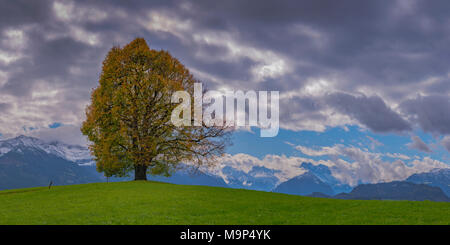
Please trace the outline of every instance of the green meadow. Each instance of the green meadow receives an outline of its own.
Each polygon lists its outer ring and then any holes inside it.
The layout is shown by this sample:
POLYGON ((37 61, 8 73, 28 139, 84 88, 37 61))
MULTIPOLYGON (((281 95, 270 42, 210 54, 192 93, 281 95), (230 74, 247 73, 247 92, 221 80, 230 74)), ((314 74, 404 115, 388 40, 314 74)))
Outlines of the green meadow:
POLYGON ((376 201, 340 200, 295 196, 275 193, 236 189, 200 186, 187 186, 153 182, 138 181, 132 182, 100 183, 66 186, 55 186, 50 189, 45 187, 0 191, 0 224, 6 225, 21 224, 34 224, 38 225, 55 224, 107 224, 193 224, 272 224, 276 225, 291 224, 306 224, 310 225, 335 224, 363 225, 368 224, 393 225, 414 224, 450 224, 450 203, 403 201, 376 201))

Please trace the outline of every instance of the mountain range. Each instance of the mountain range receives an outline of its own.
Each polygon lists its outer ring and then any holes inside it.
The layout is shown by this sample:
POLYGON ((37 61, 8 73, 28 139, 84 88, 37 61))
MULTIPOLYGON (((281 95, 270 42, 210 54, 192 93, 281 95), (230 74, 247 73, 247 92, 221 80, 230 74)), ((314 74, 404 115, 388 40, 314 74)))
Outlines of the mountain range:
POLYGON ((347 193, 351 191, 352 187, 346 184, 341 183, 340 181, 333 176, 331 171, 329 167, 322 164, 314 165, 310 163, 305 162, 301 164, 300 168, 304 169, 313 174, 323 182, 330 186, 332 189, 334 193, 343 193, 341 192, 347 193))
MULTIPOLYGON (((323 165, 316 165, 304 162, 300 167, 305 173, 283 182, 276 176, 281 171, 259 166, 253 166, 248 172, 229 166, 222 167, 220 175, 204 171, 192 171, 188 168, 183 168, 169 177, 157 176, 148 176, 148 179, 176 184, 201 185, 251 189, 255 190, 279 192, 288 194, 317 196, 321 197, 383 199, 407 198, 407 200, 423 199, 422 197, 425 192, 433 193, 437 199, 442 200, 438 190, 442 190, 445 196, 450 194, 450 169, 436 169, 430 172, 414 174, 404 181, 397 182, 391 185, 375 184, 381 186, 361 185, 354 188, 341 182, 333 176, 330 167, 323 165), (416 197, 402 194, 396 190, 400 188, 409 193, 415 193, 416 197), (392 190, 392 193, 385 193, 380 197, 383 189, 392 190), (363 196, 361 192, 366 192, 367 196, 363 196)), ((86 147, 58 142, 46 142, 39 139, 25 136, 20 136, 12 139, 0 140, 0 189, 8 189, 41 186, 46 186, 52 181, 54 185, 75 184, 106 181, 105 177, 95 169, 95 162, 86 147)), ((109 181, 116 181, 131 180, 133 176, 126 178, 110 178, 109 181)))
POLYGON ((450 197, 450 169, 435 169, 431 171, 426 173, 422 173, 414 174, 407 178, 406 181, 420 184, 424 184, 441 188, 444 193, 448 196, 450 197))
POLYGON ((87 167, 91 161, 84 153, 83 149, 77 146, 71 146, 60 143, 47 143, 35 138, 22 136, 6 141, 0 141, 0 189, 25 188, 25 187, 46 186, 51 182, 55 185, 77 184, 95 182, 101 181, 99 174, 91 170, 92 168, 87 167))
MULTIPOLYGON (((25 136, 20 136, 15 138, 0 141, 0 190, 41 186, 48 186, 51 181, 53 185, 58 185, 77 184, 108 181, 104 176, 96 171, 95 162, 92 158, 87 147, 75 145, 70 145, 59 142, 46 142, 36 138, 25 136)), ((222 178, 199 171, 192 171, 186 167, 175 173, 170 177, 154 176, 149 175, 147 179, 177 184, 202 185, 224 187, 228 187, 222 178)), ((109 181, 122 181, 131 180, 133 176, 121 178, 110 178, 109 181)))
POLYGON ((34 151, 40 151, 66 160, 72 162, 76 163, 79 165, 94 165, 95 163, 92 158, 88 149, 85 147, 77 145, 70 145, 63 143, 55 141, 56 142, 46 142, 42 140, 32 137, 28 137, 22 135, 15 138, 0 141, 0 157, 10 152, 18 151, 26 149, 30 149, 34 151))
POLYGON ((253 166, 250 171, 246 172, 242 170, 237 169, 230 166, 225 166, 221 172, 225 177, 228 186, 232 188, 238 188, 256 190, 262 191, 266 191, 270 190, 275 187, 279 180, 275 175, 279 171, 259 166, 253 166))
POLYGON ((427 173, 414 174, 404 181, 395 181, 386 183, 360 184, 352 189, 348 192, 332 192, 338 188, 332 188, 333 185, 339 185, 342 189, 342 185, 335 183, 335 179, 319 178, 315 173, 327 172, 324 165, 319 165, 311 167, 312 164, 306 163, 304 168, 310 170, 303 174, 278 185, 273 191, 281 193, 326 198, 361 200, 403 200, 422 201, 427 200, 445 202, 450 202, 447 191, 449 186, 449 169, 435 169, 427 173), (320 169, 323 171, 316 171, 320 169))
POLYGON ((450 202, 450 198, 446 196, 444 192, 440 188, 423 184, 418 184, 406 181, 393 181, 395 182, 371 184, 363 184, 356 187, 349 193, 341 193, 331 198, 343 199, 362 200, 400 200, 423 201, 425 200, 443 202, 450 202))
POLYGON ((307 195, 311 194, 315 192, 319 192, 328 195, 333 195, 334 193, 332 188, 327 184, 322 181, 315 175, 309 171, 304 173, 278 185, 273 191, 274 192, 296 195, 307 195))

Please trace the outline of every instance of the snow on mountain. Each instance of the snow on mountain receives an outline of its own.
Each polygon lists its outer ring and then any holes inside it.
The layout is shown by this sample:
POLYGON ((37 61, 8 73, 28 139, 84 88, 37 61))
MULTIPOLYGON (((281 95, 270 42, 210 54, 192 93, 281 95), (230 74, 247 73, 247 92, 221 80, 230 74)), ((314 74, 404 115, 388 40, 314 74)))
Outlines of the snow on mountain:
POLYGON ((74 162, 80 165, 91 165, 95 164, 90 153, 88 148, 86 147, 75 145, 69 145, 64 143, 58 142, 51 142, 49 143, 39 139, 22 135, 15 138, 0 140, 0 157, 7 153, 11 151, 15 151, 20 152, 25 148, 30 149, 40 150, 46 152, 46 153, 55 155, 69 161, 74 162))
POLYGON ((420 184, 426 184, 431 186, 440 187, 446 194, 446 195, 450 197, 450 169, 433 169, 433 170, 429 172, 421 173, 414 174, 407 179, 406 180, 406 181, 415 183, 420 184))
POLYGON ((279 171, 259 166, 253 166, 248 172, 228 166, 224 166, 220 171, 220 174, 214 174, 222 177, 227 184, 229 186, 233 188, 240 188, 256 190, 265 191, 269 191, 275 187, 279 180, 275 175, 279 171))
POLYGON ((273 191, 274 192, 289 194, 298 195, 310 195, 314 193, 321 193, 327 195, 332 195, 334 194, 333 190, 330 185, 324 182, 313 173, 310 171, 304 173, 278 185, 273 191))
POLYGON ((427 200, 441 202, 450 202, 450 198, 445 195, 441 188, 424 184, 419 184, 406 181, 396 181, 392 182, 371 184, 363 184, 356 187, 349 193, 341 193, 331 198, 343 199, 364 200, 399 200, 422 201, 427 200))
POLYGON ((349 192, 353 189, 353 188, 346 184, 341 183, 332 173, 329 167, 321 164, 317 165, 311 164, 313 163, 303 162, 300 167, 303 169, 312 173, 323 182, 329 185, 333 189, 334 193, 349 192))

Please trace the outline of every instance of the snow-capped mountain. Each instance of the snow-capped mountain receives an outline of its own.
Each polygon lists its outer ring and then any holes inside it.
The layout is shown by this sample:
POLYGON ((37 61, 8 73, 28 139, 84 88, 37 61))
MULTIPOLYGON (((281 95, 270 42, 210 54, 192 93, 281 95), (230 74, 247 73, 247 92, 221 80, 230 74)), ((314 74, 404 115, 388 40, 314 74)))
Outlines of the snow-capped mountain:
POLYGON ((450 202, 450 198, 445 195, 441 188, 424 184, 418 184, 407 181, 392 181, 394 182, 370 184, 363 184, 356 187, 349 193, 341 193, 331 198, 343 199, 366 200, 399 200, 422 201, 427 200, 441 202, 450 202))
MULTIPOLYGON (((243 168, 239 168, 239 166, 230 166, 222 164, 221 163, 220 168, 216 168, 215 171, 209 173, 222 177, 228 185, 233 188, 240 188, 264 191, 272 191, 278 185, 287 180, 280 179, 281 170, 272 169, 261 166, 253 166, 247 171, 243 168)), ((304 173, 309 172, 313 174, 322 182, 328 185, 332 188, 334 193, 348 192, 352 191, 352 187, 346 184, 342 183, 334 177, 329 167, 321 164, 317 165, 311 163, 305 162, 298 167, 304 171, 304 173)))
POLYGON ((234 168, 230 166, 226 166, 221 169, 221 174, 228 185, 233 188, 241 188, 254 190, 269 191, 275 187, 279 180, 275 175, 279 171, 259 166, 253 166, 250 171, 246 172, 242 170, 234 168))
POLYGON ((0 157, 11 151, 17 151, 19 152, 23 149, 29 149, 40 150, 53 155, 60 157, 68 161, 74 162, 80 165, 94 165, 95 163, 93 160, 87 147, 76 145, 70 145, 59 142, 51 142, 49 143, 39 139, 22 135, 15 138, 8 139, 4 140, 0 140, 0 157))
POLYGON ((313 193, 322 193, 328 195, 332 195, 334 194, 333 190, 330 185, 324 182, 314 174, 310 170, 309 172, 304 173, 278 185, 273 191, 274 192, 289 194, 298 195, 309 195, 313 193))
POLYGON ((50 183, 54 185, 59 185, 76 184, 98 182, 102 182, 102 175, 95 171, 95 167, 89 165, 92 161, 87 148, 79 146, 73 146, 57 142, 49 143, 35 138, 23 136, 0 141, 0 189, 10 189, 31 187, 46 186, 50 183))
POLYGON ((415 183, 420 184, 424 184, 432 186, 439 187, 443 190, 446 195, 450 197, 450 169, 435 169, 429 172, 414 174, 413 175, 406 179, 406 181, 415 183))
MULTIPOLYGON (((0 189, 22 188, 26 187, 43 186, 48 185, 51 180, 56 185, 75 184, 107 181, 102 173, 98 173, 95 167, 95 163, 87 147, 76 145, 71 145, 59 142, 46 142, 36 138, 25 136, 17 136, 19 137, 4 140, 0 140, 0 189)), ((157 176, 148 176, 149 180, 153 180, 177 184, 202 185, 228 187, 221 177, 198 171, 190 171, 186 168, 178 171, 169 177, 157 176)), ((109 181, 126 181, 134 179, 131 172, 129 177, 117 178, 110 178, 109 181)))
MULTIPOLYGON (((200 184, 224 186, 223 180, 229 187, 268 191, 274 189, 281 181, 276 175, 279 171, 260 166, 253 166, 248 172, 228 166, 225 166, 219 170, 220 174, 210 172, 207 170, 203 171, 205 176, 212 181, 204 181, 198 176, 187 175, 182 172, 177 173, 168 178, 149 176, 150 179, 173 183, 183 184, 196 184, 197 181, 200 184)), ((58 157, 81 166, 91 166, 90 171, 102 178, 102 173, 95 173, 95 162, 87 147, 76 145, 71 145, 59 142, 47 142, 36 138, 25 136, 17 136, 19 137, 4 140, 0 140, 0 158, 5 155, 12 152, 18 153, 26 151, 29 153, 31 151, 42 152, 52 156, 58 157)), ((321 181, 330 185, 336 193, 344 191, 350 191, 344 185, 344 189, 332 175, 328 167, 320 165, 316 166, 305 163, 300 167, 315 174, 321 181)), ((132 179, 132 172, 129 178, 119 178, 116 180, 128 180, 132 179)))
POLYGON ((333 189, 334 193, 339 193, 343 192, 346 193, 351 191, 352 187, 346 184, 341 183, 337 178, 333 176, 331 171, 329 167, 321 164, 317 165, 313 165, 312 163, 303 162, 300 167, 312 173, 323 182, 327 184, 333 189))
MULTIPOLYGON (((36 138, 25 136, 19 136, 11 139, 0 140, 0 189, 28 187, 47 185, 51 179, 56 184, 72 184, 105 181, 103 174, 96 172, 95 163, 87 147, 76 145, 71 145, 59 142, 47 142, 36 138)), ((329 195, 344 192, 350 192, 353 188, 342 183, 333 176, 330 167, 323 165, 314 165, 310 163, 302 163, 299 167, 306 172, 301 175, 282 183, 277 176, 279 170, 270 169, 262 166, 252 166, 248 171, 223 164, 219 170, 214 172, 203 169, 197 175, 184 171, 179 171, 170 177, 149 176, 149 179, 179 184, 221 186, 228 186, 234 188, 241 188, 266 191, 274 191, 293 194, 308 195, 314 192, 319 192, 329 195)), ((411 175, 406 181, 439 187, 449 196, 450 176, 450 169, 436 169, 431 172, 411 175)), ((132 180, 132 172, 128 178, 110 178, 110 181, 132 180)))

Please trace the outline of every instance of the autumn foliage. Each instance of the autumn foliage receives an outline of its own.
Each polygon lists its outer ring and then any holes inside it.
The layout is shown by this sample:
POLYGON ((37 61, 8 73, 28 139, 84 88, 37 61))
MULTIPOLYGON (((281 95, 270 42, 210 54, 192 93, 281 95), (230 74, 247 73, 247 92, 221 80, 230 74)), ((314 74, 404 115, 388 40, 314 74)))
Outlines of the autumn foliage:
POLYGON ((214 163, 218 155, 222 154, 227 143, 227 132, 226 128, 201 126, 193 127, 175 127, 170 121, 172 110, 179 104, 171 102, 171 96, 175 91, 182 90, 192 93, 195 80, 186 68, 166 51, 159 51, 150 49, 144 39, 138 38, 122 48, 118 47, 112 48, 103 62, 102 72, 99 81, 99 86, 93 90, 91 97, 91 103, 86 110, 86 119, 82 126, 81 131, 92 142, 90 149, 95 158, 98 171, 104 172, 105 176, 124 176, 134 170, 136 180, 146 180, 146 174, 164 175, 169 176, 182 161, 197 166, 214 163))

